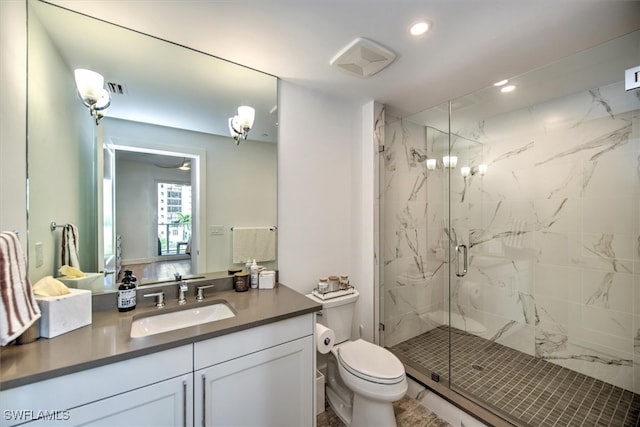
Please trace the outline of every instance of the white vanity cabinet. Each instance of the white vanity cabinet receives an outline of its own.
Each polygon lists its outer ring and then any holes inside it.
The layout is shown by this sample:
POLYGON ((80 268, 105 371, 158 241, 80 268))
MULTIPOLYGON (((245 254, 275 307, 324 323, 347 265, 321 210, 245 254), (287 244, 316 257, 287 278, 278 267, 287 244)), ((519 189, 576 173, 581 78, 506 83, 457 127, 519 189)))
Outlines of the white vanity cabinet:
POLYGON ((314 376, 313 313, 194 344, 194 426, 292 426, 301 427, 314 425, 315 418, 313 404, 314 376))
POLYGON ((126 427, 131 426, 254 426, 301 427, 315 425, 314 392, 315 354, 313 340, 315 313, 309 313, 194 343, 6 390, 0 391, 0 406, 2 410, 0 427, 25 424, 33 425, 126 427))
POLYGON ((102 426, 161 426, 191 426, 193 422, 192 344, 91 369, 7 390, 0 392, 0 400, 3 411, 0 425, 10 426, 23 424, 73 426, 79 425, 102 426))

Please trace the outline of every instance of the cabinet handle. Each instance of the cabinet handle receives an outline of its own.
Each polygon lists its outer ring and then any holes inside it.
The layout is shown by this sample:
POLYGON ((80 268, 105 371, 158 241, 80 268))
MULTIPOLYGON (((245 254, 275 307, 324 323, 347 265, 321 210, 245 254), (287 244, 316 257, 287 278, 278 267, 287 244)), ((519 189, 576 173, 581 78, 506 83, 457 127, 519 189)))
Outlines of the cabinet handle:
POLYGON ((204 374, 203 373, 201 377, 202 381, 202 427, 206 427, 206 378, 204 374))
POLYGON ((187 383, 184 379, 182 383, 183 387, 183 427, 187 427, 187 383))

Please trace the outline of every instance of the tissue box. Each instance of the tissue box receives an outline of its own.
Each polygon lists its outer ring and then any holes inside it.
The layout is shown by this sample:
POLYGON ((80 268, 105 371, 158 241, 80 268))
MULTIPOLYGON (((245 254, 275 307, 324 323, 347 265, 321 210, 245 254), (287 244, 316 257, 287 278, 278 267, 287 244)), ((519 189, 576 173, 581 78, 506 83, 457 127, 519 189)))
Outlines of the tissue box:
POLYGON ((94 292, 104 292, 104 273, 85 273, 87 276, 79 278, 65 277, 61 277, 55 278, 65 284, 68 288, 85 289, 90 290, 94 292))
POLYGON ((273 271, 263 271, 259 273, 259 288, 262 289, 273 289, 275 285, 275 272, 273 271))
POLYGON ((88 290, 76 289, 68 289, 72 292, 66 295, 49 297, 36 296, 36 299, 42 313, 40 321, 40 337, 52 338, 92 323, 92 292, 88 290))

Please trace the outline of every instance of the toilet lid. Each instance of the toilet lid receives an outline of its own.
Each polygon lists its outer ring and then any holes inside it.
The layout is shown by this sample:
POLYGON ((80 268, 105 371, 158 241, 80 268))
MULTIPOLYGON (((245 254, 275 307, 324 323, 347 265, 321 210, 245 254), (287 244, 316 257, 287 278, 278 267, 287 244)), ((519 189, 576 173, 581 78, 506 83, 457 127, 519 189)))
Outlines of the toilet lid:
POLYGON ((338 358, 345 369, 354 375, 365 380, 378 383, 396 383, 402 380, 405 376, 405 372, 404 367, 397 357, 387 350, 381 347, 365 341, 359 338, 358 340, 340 345, 338 352, 338 358))

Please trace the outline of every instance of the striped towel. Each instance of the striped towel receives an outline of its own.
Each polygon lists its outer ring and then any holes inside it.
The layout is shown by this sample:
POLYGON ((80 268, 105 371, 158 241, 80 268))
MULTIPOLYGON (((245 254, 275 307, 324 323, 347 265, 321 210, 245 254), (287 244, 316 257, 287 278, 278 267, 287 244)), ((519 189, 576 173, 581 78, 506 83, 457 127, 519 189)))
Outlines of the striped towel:
POLYGON ((61 266, 67 265, 68 266, 80 269, 78 250, 79 243, 78 230, 76 226, 72 224, 67 224, 64 228, 62 234, 61 264, 61 266))
POLYGON ((24 255, 17 235, 11 232, 1 232, 0 237, 0 291, 1 295, 0 302, 0 346, 4 346, 18 337, 32 325, 41 315, 27 275, 24 255))

